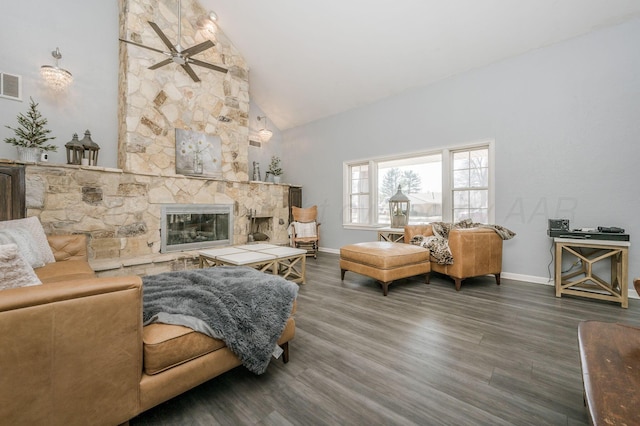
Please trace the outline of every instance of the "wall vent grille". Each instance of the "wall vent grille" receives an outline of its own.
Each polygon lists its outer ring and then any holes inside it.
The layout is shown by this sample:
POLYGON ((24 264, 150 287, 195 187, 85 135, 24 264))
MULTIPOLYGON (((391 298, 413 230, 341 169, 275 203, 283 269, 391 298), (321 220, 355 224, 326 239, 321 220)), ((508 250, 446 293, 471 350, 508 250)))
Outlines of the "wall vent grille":
POLYGON ((0 72, 0 97, 10 99, 22 101, 22 76, 16 75, 0 72))

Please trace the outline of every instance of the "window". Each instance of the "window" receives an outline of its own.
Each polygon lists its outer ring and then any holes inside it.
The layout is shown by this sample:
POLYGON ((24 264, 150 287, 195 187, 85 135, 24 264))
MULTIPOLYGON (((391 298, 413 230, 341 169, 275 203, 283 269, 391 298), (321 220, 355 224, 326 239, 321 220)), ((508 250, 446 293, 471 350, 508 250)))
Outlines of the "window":
POLYGON ((409 216, 410 223, 418 223, 438 221, 442 221, 442 154, 434 154, 393 160, 376 162, 379 177, 377 195, 377 205, 378 209, 377 224, 390 225, 389 200, 397 191, 399 186, 403 193, 409 197, 411 210, 409 216))
POLYGON ((452 152, 452 178, 453 186, 452 190, 453 210, 452 215, 454 223, 466 218, 471 218, 473 222, 488 223, 489 197, 489 148, 482 148, 480 149, 456 151, 452 152))
POLYGON ((350 185, 349 208, 349 223, 358 224, 367 224, 370 222, 369 205, 370 194, 369 189, 369 164, 350 165, 350 185))
POLYGON ((397 191, 399 186, 404 194, 410 198, 409 224, 414 224, 438 221, 456 222, 470 217, 474 222, 488 223, 492 222, 492 152, 493 141, 485 144, 400 156, 380 158, 345 163, 345 226, 361 227, 366 226, 377 227, 390 225, 389 208, 389 200, 397 191))

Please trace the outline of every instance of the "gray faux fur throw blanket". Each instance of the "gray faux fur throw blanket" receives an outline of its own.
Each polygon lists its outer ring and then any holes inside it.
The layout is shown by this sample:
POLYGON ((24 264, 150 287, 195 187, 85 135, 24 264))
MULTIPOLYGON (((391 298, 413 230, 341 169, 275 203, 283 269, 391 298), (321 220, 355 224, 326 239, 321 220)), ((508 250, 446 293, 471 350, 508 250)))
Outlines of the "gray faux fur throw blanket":
POLYGON ((499 225, 493 225, 477 223, 473 223, 469 218, 454 224, 442 222, 436 222, 430 223, 434 235, 430 236, 417 235, 412 238, 410 242, 412 244, 421 246, 429 250, 431 256, 435 259, 438 264, 445 265, 453 264, 454 260, 448 244, 448 239, 449 233, 452 229, 471 228, 475 227, 493 229, 504 241, 513 238, 516 234, 512 231, 499 225))
POLYGON ((261 272, 248 267, 220 266, 211 268, 163 273, 143 277, 143 321, 145 325, 155 322, 183 325, 224 341, 229 349, 237 355, 245 367, 257 374, 265 373, 277 341, 284 329, 298 291, 298 285, 278 276, 261 272))

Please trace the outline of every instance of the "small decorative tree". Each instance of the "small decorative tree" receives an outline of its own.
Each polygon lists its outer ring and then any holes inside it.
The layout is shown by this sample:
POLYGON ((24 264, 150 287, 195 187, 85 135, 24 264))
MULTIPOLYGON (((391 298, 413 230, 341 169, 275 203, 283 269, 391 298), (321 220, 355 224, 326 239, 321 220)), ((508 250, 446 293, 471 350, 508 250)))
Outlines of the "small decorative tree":
POLYGON ((280 166, 281 160, 280 158, 276 156, 272 156, 271 158, 271 162, 268 169, 269 173, 270 174, 274 176, 278 176, 282 175, 283 172, 281 167, 280 166))
POLYGON ((57 151, 57 146, 51 144, 47 144, 47 141, 55 139, 55 137, 48 136, 51 130, 45 128, 48 119, 42 117, 37 108, 38 104, 30 97, 30 103, 29 110, 26 116, 20 112, 17 117, 18 124, 18 128, 13 128, 7 125, 5 126, 15 132, 16 137, 5 138, 4 141, 18 147, 29 148, 37 148, 46 151, 57 151))

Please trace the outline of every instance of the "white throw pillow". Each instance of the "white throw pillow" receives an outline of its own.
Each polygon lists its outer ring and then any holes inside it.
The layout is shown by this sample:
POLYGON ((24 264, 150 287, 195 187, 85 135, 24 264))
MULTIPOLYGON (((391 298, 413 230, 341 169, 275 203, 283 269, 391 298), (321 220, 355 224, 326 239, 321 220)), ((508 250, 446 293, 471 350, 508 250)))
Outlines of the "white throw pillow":
POLYGON ((37 285, 42 284, 33 270, 21 255, 16 244, 8 244, 6 245, 0 245, 0 290, 21 287, 37 285))
POLYGON ((38 218, 34 216, 28 218, 5 221, 0 221, 0 244, 14 243, 18 245, 19 250, 33 268, 44 266, 46 264, 56 261, 41 224, 38 218))

